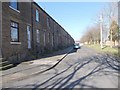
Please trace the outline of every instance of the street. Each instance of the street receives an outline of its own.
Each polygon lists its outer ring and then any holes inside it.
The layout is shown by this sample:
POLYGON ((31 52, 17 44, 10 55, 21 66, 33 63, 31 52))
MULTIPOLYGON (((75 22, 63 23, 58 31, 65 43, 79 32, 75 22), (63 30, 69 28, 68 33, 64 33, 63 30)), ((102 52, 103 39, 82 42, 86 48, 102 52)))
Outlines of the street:
MULTIPOLYGON (((47 65, 41 68, 40 67, 36 67, 29 69, 25 71, 18 72, 11 74, 6 75, 2 77, 2 88, 31 88, 34 90, 38 89, 39 88, 118 88, 118 68, 113 66, 114 67, 110 66, 113 64, 109 64, 110 60, 114 60, 114 58, 113 57, 106 54, 102 54, 92 49, 82 46, 81 48, 76 51, 74 50, 71 51, 58 65, 51 69, 45 72, 41 73, 39 73, 40 71, 40 69, 45 68, 45 69, 55 64, 58 61, 56 61, 59 56, 61 57, 64 55, 57 55, 57 57, 55 58, 49 57, 43 58, 43 60, 47 58, 49 58, 49 65, 47 65), (29 76, 30 75, 26 73, 33 73, 32 76, 31 76, 27 78, 20 78, 19 80, 19 77, 27 75, 29 76), (38 72, 37 74, 33 74, 36 72, 38 72), (12 79, 12 78, 16 78, 17 79, 12 79), (53 59, 53 62, 52 60, 53 59)), ((30 65, 28 62, 28 68, 31 64, 30 62, 30 65)), ((117 65, 118 65, 118 63, 114 64, 117 65)), ((36 63, 32 63, 33 64, 37 64, 36 63)), ((8 71, 4 71, 4 73, 6 72, 8 71)), ((21 65, 25 66, 24 64, 21 65)), ((43 63, 42 65, 44 65, 43 63)))

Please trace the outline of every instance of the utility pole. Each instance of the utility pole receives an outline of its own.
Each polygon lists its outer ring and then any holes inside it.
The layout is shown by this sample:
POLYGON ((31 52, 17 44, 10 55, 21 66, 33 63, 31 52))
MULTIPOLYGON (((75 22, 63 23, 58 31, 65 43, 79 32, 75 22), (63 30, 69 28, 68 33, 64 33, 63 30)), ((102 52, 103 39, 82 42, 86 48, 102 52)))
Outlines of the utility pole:
POLYGON ((103 49, 103 15, 101 13, 100 18, 100 36, 101 40, 100 45, 101 45, 101 49, 103 49))
POLYGON ((110 39, 111 45, 110 45, 112 49, 113 44, 112 43, 112 30, 110 30, 110 39))

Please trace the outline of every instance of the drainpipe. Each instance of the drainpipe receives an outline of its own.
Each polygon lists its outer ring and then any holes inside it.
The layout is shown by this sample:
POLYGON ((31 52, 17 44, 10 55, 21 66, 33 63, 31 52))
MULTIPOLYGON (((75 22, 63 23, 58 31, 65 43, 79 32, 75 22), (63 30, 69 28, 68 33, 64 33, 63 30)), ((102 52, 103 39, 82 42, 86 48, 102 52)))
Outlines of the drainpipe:
POLYGON ((31 45, 33 50, 34 50, 34 39, 33 34, 34 36, 33 32, 33 28, 34 30, 33 25, 33 1, 31 1, 31 30, 32 28, 31 33, 31 39, 32 37, 31 42, 32 40, 31 44, 33 45, 31 45))
POLYGON ((2 58, 2 2, 0 0, 0 58, 2 58))
POLYGON ((33 21, 34 23, 33 14, 33 10, 34 0, 32 0, 31 5, 31 16, 32 28, 32 41, 33 45, 32 43, 32 48, 34 52, 36 60, 38 57, 38 53, 37 50, 38 52, 37 48, 37 44, 34 44, 34 25, 33 21))

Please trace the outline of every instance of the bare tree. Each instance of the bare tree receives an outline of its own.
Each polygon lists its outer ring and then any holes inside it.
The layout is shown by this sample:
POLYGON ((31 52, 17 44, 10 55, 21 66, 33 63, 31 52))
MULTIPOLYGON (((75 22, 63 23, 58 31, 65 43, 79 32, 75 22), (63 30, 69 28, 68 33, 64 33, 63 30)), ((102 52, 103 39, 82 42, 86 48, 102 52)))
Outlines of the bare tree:
POLYGON ((108 29, 109 34, 108 32, 109 35, 108 36, 110 37, 111 45, 112 48, 113 35, 112 33, 113 33, 111 29, 111 25, 113 21, 116 21, 118 24, 118 3, 116 2, 110 2, 107 6, 103 8, 102 12, 104 17, 104 25, 106 25, 108 29))
MULTIPOLYGON (((81 41, 84 41, 85 43, 85 41, 89 43, 101 42, 100 41, 100 25, 99 27, 100 23, 100 14, 104 15, 103 16, 103 24, 102 22, 103 26, 103 34, 102 32, 103 36, 102 34, 103 37, 102 37, 105 42, 109 35, 111 35, 113 35, 109 33, 110 31, 110 26, 113 20, 117 22, 118 22, 118 6, 117 2, 109 2, 108 5, 106 5, 103 9, 102 8, 100 12, 98 12, 98 13, 93 21, 94 25, 88 28, 87 27, 87 31, 81 39, 81 41)), ((112 36, 110 37, 113 38, 112 36)))
POLYGON ((90 44, 94 44, 99 43, 100 39, 100 34, 99 25, 95 25, 86 29, 88 30, 86 32, 80 40, 82 42, 88 42, 90 44))

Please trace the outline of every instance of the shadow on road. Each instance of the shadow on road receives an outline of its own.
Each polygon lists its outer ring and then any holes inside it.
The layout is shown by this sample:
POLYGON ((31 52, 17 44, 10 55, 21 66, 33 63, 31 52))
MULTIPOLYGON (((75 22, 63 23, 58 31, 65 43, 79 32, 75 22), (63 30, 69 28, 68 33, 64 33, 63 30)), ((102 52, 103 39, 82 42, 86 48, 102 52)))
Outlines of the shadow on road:
POLYGON ((45 89, 50 88, 51 90, 55 88, 69 88, 69 90, 71 90, 77 86, 81 87, 82 88, 86 87, 91 88, 99 88, 94 86, 95 85, 89 85, 84 83, 83 81, 84 81, 91 77, 91 76, 95 77, 96 76, 101 76, 99 75, 103 76, 99 73, 104 73, 104 75, 112 75, 110 74, 116 75, 116 73, 118 73, 120 69, 119 67, 114 68, 113 69, 114 65, 118 65, 116 64, 111 64, 113 63, 109 61, 114 59, 112 58, 111 58, 107 55, 93 55, 95 56, 87 57, 83 58, 83 62, 78 62, 81 60, 77 60, 79 61, 72 64, 72 65, 68 63, 67 62, 68 67, 62 71, 52 76, 48 79, 41 83, 41 81, 38 81, 38 82, 34 84, 30 84, 22 86, 23 87, 33 86, 34 88, 31 90, 37 90, 37 89, 42 87, 42 88, 44 87, 45 89), (98 64, 96 65, 86 74, 80 77, 76 80, 75 81, 71 81, 77 72, 88 65, 89 64, 93 62, 95 62, 98 64), (73 72, 72 72, 69 74, 63 77, 62 78, 62 74, 63 74, 69 70, 69 69, 73 68, 74 68, 73 72), (60 76, 59 77, 59 78, 56 77, 60 76), (110 64, 112 65, 109 65, 110 64))

